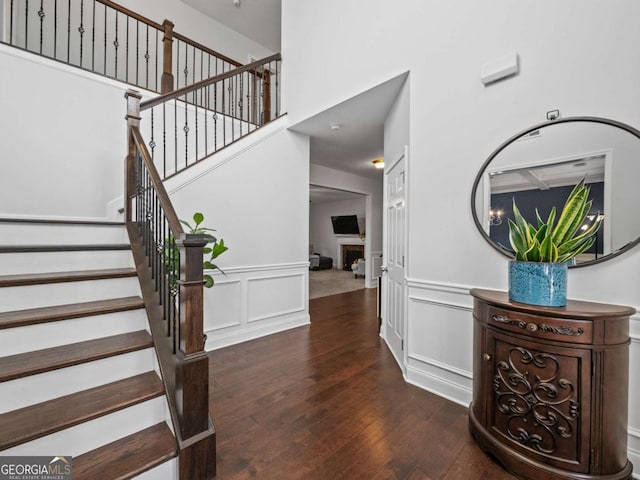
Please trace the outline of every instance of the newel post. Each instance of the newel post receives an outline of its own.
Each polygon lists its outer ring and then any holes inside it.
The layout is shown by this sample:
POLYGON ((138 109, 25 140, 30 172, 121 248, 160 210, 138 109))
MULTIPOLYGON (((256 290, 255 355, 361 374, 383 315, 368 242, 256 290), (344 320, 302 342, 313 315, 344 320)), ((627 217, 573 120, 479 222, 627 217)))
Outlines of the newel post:
POLYGON ((163 23, 164 30, 163 43, 163 72, 161 78, 161 93, 163 94, 173 91, 174 87, 174 79, 172 71, 172 56, 173 30, 174 24, 170 21, 165 19, 163 23))
POLYGON ((128 222, 132 221, 132 215, 131 200, 135 195, 135 169, 136 147, 132 132, 134 127, 139 128, 141 119, 140 114, 140 107, 141 93, 130 89, 124 94, 127 101, 127 114, 125 118, 127 121, 127 135, 128 147, 125 165, 125 184, 124 197, 125 221, 128 222))
POLYGON ((208 399, 209 395, 209 379, 208 358, 204 350, 203 307, 203 249, 208 242, 204 234, 186 234, 175 242, 180 251, 180 303, 178 364, 182 366, 176 370, 176 402, 183 438, 188 438, 206 431, 209 427, 208 399))

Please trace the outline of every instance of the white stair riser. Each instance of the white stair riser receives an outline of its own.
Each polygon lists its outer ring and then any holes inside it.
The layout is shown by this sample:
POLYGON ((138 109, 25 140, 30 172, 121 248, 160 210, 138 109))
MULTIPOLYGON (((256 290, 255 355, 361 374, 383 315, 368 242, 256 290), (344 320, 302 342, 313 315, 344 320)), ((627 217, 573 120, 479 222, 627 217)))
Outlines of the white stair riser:
POLYGON ((137 277, 127 277, 102 280, 98 280, 11 287, 0 288, 0 311, 10 311, 76 303, 140 295, 140 290, 137 277))
POLYGON ((128 235, 125 227, 121 225, 75 225, 4 222, 0 222, 0 245, 64 245, 129 243, 128 235))
MULTIPOLYGON (((39 455, 68 456, 77 456, 156 424, 164 421, 163 414, 163 404, 166 399, 162 396, 113 413, 34 440, 18 446, 2 451, 2 456, 39 455)), ((73 404, 68 407, 73 409, 73 404)))
POLYGON ((178 462, 177 458, 174 458, 161 464, 133 478, 137 480, 176 480, 179 478, 178 469, 178 462))
POLYGON ((155 353, 152 348, 142 350, 128 353, 65 368, 0 383, 0 413, 3 413, 50 400, 62 396, 85 390, 156 369, 155 353))
POLYGON ((107 251, 82 251, 60 252, 16 253, 0 253, 0 275, 6 275, 55 272, 120 268, 134 267, 133 257, 130 250, 109 250, 107 251))
POLYGON ((6 356, 94 339, 130 332, 148 329, 145 309, 127 311, 58 321, 0 330, 0 356, 6 356))

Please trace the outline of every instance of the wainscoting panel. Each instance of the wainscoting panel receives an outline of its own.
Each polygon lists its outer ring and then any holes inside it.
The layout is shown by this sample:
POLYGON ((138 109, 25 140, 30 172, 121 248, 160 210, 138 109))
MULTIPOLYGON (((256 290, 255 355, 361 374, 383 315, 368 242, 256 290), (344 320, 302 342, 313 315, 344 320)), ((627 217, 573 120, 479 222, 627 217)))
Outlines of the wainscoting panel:
POLYGON ((634 478, 640 479, 640 314, 636 314, 631 318, 630 327, 630 334, 631 338, 630 353, 629 390, 630 394, 629 403, 628 453, 628 458, 634 465, 634 478))
POLYGON ((472 399, 472 300, 468 293, 468 288, 429 284, 413 280, 408 282, 407 376, 407 381, 467 407, 472 399))
POLYGON ((634 472, 633 477, 640 480, 640 429, 629 427, 628 434, 628 458, 634 466, 634 472))
POLYGON ((205 289, 205 331, 207 335, 206 350, 213 350, 299 326, 309 324, 308 300, 308 261, 299 263, 229 268, 225 268, 226 276, 215 274, 215 286, 211 289, 205 289))

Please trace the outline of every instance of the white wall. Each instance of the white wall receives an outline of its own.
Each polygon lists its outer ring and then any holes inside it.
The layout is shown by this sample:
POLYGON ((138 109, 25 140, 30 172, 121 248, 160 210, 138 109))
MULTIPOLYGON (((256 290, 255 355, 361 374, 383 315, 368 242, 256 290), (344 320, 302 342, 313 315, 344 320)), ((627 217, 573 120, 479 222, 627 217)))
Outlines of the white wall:
MULTIPOLYGON (((409 269, 408 347, 414 373, 410 380, 466 405, 471 397, 472 302, 467 290, 472 287, 507 289, 507 260, 485 242, 472 221, 470 198, 472 183, 485 158, 505 139, 531 125, 544 121, 547 110, 559 109, 563 116, 591 115, 611 118, 640 127, 640 65, 630 60, 640 39, 636 20, 640 15, 640 1, 620 0, 613 3, 572 0, 561 2, 524 0, 430 2, 407 0, 400 9, 395 2, 338 1, 306 2, 283 0, 283 56, 287 63, 283 84, 293 87, 284 90, 283 106, 294 122, 303 119, 403 72, 410 71, 410 87, 409 269), (481 65, 515 50, 520 56, 520 75, 486 87, 479 80, 481 65), (330 75, 308 75, 319 66, 330 75)), ((569 271, 569 297, 640 307, 640 249, 636 249, 603 264, 569 271)), ((640 461, 640 417, 629 418, 636 447, 635 461, 640 461)), ((637 363, 640 338, 636 335, 632 348, 631 378, 639 377, 640 367, 637 363)), ((631 409, 640 404, 639 384, 631 384, 631 409)))
MULTIPOLYGON (((365 212, 365 197, 339 201, 316 203, 310 204, 309 237, 309 242, 313 247, 315 252, 333 259, 333 268, 338 268, 338 238, 343 240, 344 236, 337 237, 334 233, 331 220, 331 216, 345 215, 356 215, 363 221, 361 227, 364 226, 365 212)), ((357 240, 357 244, 361 244, 359 236, 352 237, 357 240)))
POLYGON ((125 86, 50 61, 49 62, 0 44, 0 113, 1 148, 3 165, 0 177, 0 216, 75 217, 107 218, 107 202, 122 195, 124 160, 126 153, 125 86))
POLYGON ((160 23, 167 19, 173 22, 175 31, 243 64, 248 63, 250 56, 257 59, 263 58, 276 52, 267 49, 249 38, 242 35, 219 22, 203 14, 180 0, 119 0, 119 4, 145 16, 150 19, 160 23))
POLYGON ((196 212, 204 213, 206 226, 216 229, 218 238, 223 238, 229 250, 217 259, 216 264, 226 272, 226 276, 215 274, 215 287, 205 290, 205 332, 208 336, 206 349, 214 349, 308 323, 308 254, 307 250, 309 207, 309 137, 286 130, 287 122, 282 118, 195 167, 169 180, 166 185, 179 217, 187 220, 196 212))
POLYGON ((366 195, 365 202, 365 211, 367 223, 366 228, 365 256, 366 264, 365 284, 367 288, 374 288, 377 284, 372 277, 372 258, 381 255, 382 249, 382 181, 351 174, 314 164, 310 164, 310 184, 359 193, 366 195))

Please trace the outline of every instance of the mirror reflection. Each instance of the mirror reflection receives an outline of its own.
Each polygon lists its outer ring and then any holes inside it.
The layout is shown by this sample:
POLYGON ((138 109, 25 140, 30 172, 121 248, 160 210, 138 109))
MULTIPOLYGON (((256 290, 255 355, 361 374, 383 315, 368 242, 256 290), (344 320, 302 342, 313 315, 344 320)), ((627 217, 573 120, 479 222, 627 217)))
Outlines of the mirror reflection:
POLYGON ((590 197, 593 201, 592 208, 583 228, 600 216, 603 220, 594 245, 576 259, 576 266, 591 264, 612 257, 633 246, 640 238, 640 191, 637 187, 637 181, 640 177, 640 133, 631 127, 610 120, 590 117, 577 117, 554 121, 532 128, 504 143, 486 161, 474 184, 472 199, 474 220, 487 240, 496 248, 506 254, 510 254, 508 219, 513 219, 512 207, 514 198, 525 219, 535 222, 535 208, 545 219, 553 207, 560 211, 573 186, 585 177, 590 187, 590 197))

